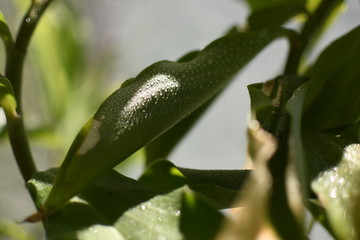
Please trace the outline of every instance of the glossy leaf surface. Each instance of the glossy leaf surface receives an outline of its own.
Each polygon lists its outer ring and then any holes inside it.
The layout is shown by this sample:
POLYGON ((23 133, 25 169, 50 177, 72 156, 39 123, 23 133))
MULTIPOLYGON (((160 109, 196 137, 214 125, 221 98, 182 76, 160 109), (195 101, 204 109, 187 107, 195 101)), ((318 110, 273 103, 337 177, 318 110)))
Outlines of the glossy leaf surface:
POLYGON ((74 142, 59 172, 51 193, 43 208, 45 212, 52 213, 69 199, 83 189, 87 185, 139 149, 168 129, 206 102, 226 86, 232 76, 251 60, 260 51, 275 38, 284 35, 284 31, 271 31, 265 30, 251 33, 235 33, 215 41, 189 61, 179 63, 164 61, 156 63, 146 69, 135 78, 127 81, 103 103, 93 117, 84 127, 74 142))

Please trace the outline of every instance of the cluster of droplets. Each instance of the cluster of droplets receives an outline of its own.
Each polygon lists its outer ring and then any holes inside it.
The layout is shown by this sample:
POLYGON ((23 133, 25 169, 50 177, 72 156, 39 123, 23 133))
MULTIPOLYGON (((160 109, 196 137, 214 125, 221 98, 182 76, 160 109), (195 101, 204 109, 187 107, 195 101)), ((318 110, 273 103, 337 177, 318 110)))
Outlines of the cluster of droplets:
POLYGON ((150 80, 145 81, 129 99, 120 113, 119 120, 116 126, 118 130, 116 135, 120 135, 131 128, 136 125, 141 121, 148 118, 152 117, 152 113, 149 109, 149 105, 158 104, 158 101, 162 101, 172 95, 176 94, 176 92, 179 87, 179 82, 175 78, 170 75, 162 74, 158 74, 148 79, 150 80))
MULTIPOLYGON (((220 41, 215 42, 207 47, 194 58, 186 62, 177 63, 166 61, 160 62, 148 68, 133 81, 128 84, 123 88, 120 88, 119 95, 120 103, 115 103, 118 107, 113 114, 114 118, 114 140, 117 140, 123 134, 133 129, 148 129, 147 123, 152 122, 151 126, 157 134, 164 131, 202 105, 227 85, 231 77, 239 70, 259 51, 272 39, 271 37, 258 41, 251 40, 244 38, 241 34, 229 38, 225 38, 220 41), (157 124, 156 128, 153 124, 157 124), (143 126, 140 128, 135 126, 143 126)), ((154 136, 148 136, 149 139, 154 136)))
MULTIPOLYGON (((360 144, 351 144, 345 148, 342 160, 338 165, 320 174, 318 178, 313 182, 312 187, 314 191, 318 194, 320 200, 324 206, 330 213, 334 214, 334 218, 337 222, 340 218, 345 222, 356 224, 356 219, 359 217, 357 212, 359 205, 358 200, 360 197, 360 188, 358 183, 360 182, 360 144)), ((351 224, 348 226, 351 230, 351 224)))

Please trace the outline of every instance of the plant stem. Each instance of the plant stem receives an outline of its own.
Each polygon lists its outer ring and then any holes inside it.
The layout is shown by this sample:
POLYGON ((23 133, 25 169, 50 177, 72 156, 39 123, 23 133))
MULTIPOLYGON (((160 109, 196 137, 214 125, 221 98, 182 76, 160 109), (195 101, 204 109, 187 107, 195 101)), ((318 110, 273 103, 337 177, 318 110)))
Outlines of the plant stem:
POLYGON ((31 178, 32 174, 36 172, 36 167, 31 152, 24 124, 21 98, 22 78, 23 67, 29 43, 38 22, 41 16, 49 4, 53 0, 32 0, 32 3, 28 11, 24 17, 21 25, 13 48, 9 52, 6 63, 6 76, 10 81, 14 90, 15 98, 17 102, 17 112, 7 117, 10 142, 19 168, 25 181, 27 181, 31 178))
POLYGON ((298 71, 301 60, 305 50, 312 39, 317 34, 332 11, 341 1, 339 0, 325 0, 321 2, 321 3, 314 13, 310 15, 308 20, 305 24, 300 34, 297 38, 292 39, 290 44, 291 46, 287 61, 287 63, 284 71, 285 75, 298 75, 298 71))
POLYGON ((36 172, 36 167, 32 158, 32 157, 25 130, 22 117, 15 113, 10 116, 7 113, 8 131, 11 145, 12 145, 13 152, 18 165, 24 180, 26 182, 31 179, 32 175, 36 172))

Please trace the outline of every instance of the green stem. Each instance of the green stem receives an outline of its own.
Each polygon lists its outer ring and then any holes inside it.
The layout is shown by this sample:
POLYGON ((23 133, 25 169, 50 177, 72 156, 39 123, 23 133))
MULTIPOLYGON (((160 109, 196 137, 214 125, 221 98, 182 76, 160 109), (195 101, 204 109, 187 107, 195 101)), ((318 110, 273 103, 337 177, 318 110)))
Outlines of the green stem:
POLYGON ((8 132, 14 155, 22 175, 25 181, 26 182, 31 179, 32 175, 36 172, 36 167, 34 163, 28 142, 22 118, 21 116, 15 113, 10 115, 6 113, 8 125, 8 132))
POLYGON ((14 91, 15 97, 17 101, 18 107, 17 111, 20 115, 22 112, 21 94, 22 78, 22 72, 27 51, 31 38, 39 20, 41 16, 44 12, 52 0, 33 0, 31 5, 28 11, 24 17, 17 36, 14 46, 7 59, 6 68, 6 77, 11 81, 14 91))
POLYGON ((49 4, 53 0, 32 0, 32 3, 28 11, 24 17, 21 25, 13 48, 9 52, 6 63, 6 76, 10 81, 14 90, 15 98, 17 102, 17 113, 7 116, 10 142, 19 168, 25 181, 27 181, 31 178, 32 174, 36 172, 36 167, 34 163, 25 129, 22 111, 21 91, 22 87, 22 75, 26 54, 31 37, 41 16, 49 4))
POLYGON ((309 19, 305 24, 300 34, 297 38, 293 38, 290 43, 291 46, 287 61, 287 63, 284 71, 285 75, 298 75, 298 71, 302 56, 303 56, 304 52, 313 38, 317 34, 332 11, 341 1, 339 0, 324 0, 312 15, 309 15, 309 19))

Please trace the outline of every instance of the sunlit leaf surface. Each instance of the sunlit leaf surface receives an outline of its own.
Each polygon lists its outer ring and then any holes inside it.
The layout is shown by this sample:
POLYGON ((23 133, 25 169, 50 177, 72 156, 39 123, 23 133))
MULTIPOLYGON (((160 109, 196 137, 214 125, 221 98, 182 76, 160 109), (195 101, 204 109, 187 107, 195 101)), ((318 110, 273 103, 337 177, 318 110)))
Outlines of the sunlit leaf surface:
POLYGON ((232 76, 236 73, 270 42, 275 38, 284 35, 284 31, 264 31, 249 33, 234 33, 213 42, 189 61, 176 63, 177 62, 164 61, 156 63, 142 71, 135 79, 128 80, 103 103, 95 114, 83 128, 74 142, 59 172, 50 196, 42 208, 46 213, 52 213, 69 199, 80 191, 91 182, 171 127, 214 96, 228 83, 232 76))

